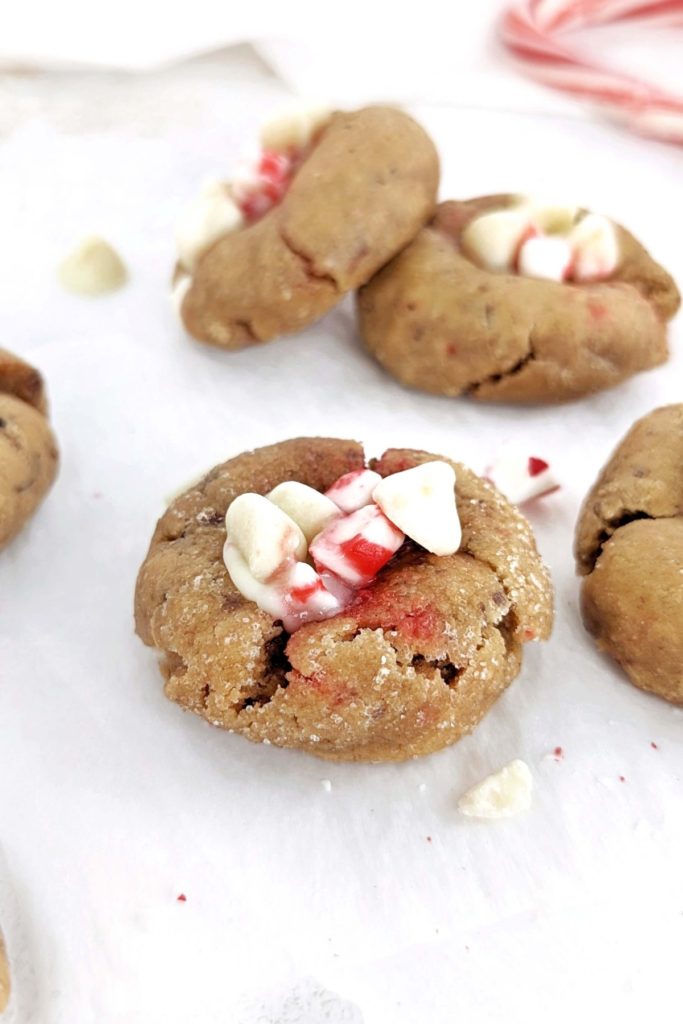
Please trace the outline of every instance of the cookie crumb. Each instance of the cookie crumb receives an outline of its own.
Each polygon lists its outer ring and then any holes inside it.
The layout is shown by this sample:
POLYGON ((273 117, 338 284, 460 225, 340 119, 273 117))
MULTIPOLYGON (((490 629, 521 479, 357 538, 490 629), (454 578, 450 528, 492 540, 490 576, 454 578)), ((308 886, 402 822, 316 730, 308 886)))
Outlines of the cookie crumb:
POLYGON ((519 759, 515 759, 499 771, 490 775, 468 790, 458 801, 458 810, 467 817, 486 819, 494 819, 514 816, 530 808, 533 783, 531 772, 527 764, 519 759))
POLYGON ((176 901, 179 902, 187 902, 187 898, 185 894, 181 893, 176 897, 176 901))
POLYGON ((426 792, 428 786, 424 783, 420 783, 418 786, 418 790, 421 794, 422 793, 426 792))
POLYGON ((321 784, 324 790, 328 793, 332 791, 332 784, 331 780, 327 779, 321 780, 321 784))
POLYGON ((99 236, 90 236, 82 241, 66 258, 59 267, 58 274, 59 280, 63 288, 71 293, 88 296, 96 296, 117 290, 126 282, 128 276, 126 268, 120 256, 108 242, 99 236))
POLYGON ((659 747, 657 743, 653 741, 651 741, 650 745, 652 749, 657 750, 659 750, 659 747))
POLYGON ((619 775, 619 781, 623 783, 627 782, 626 781, 626 778, 622 775, 619 775))
POLYGON ((2 1014, 8 1005, 11 992, 11 987, 9 965, 4 943, 0 932, 0 1014, 2 1014))
POLYGON ((427 835, 426 840, 428 843, 432 843, 432 837, 427 835))
POLYGON ((564 757, 564 752, 562 746, 556 746, 553 751, 553 755, 556 761, 562 760, 564 757))

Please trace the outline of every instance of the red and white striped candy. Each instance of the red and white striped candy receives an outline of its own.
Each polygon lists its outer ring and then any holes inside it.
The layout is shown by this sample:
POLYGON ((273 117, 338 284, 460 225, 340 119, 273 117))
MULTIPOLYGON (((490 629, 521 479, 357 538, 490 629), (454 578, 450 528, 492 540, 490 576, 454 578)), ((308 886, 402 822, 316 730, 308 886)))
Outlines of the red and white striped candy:
POLYGON ((546 461, 535 456, 525 457, 514 455, 508 455, 501 458, 487 468, 484 475, 513 504, 517 505, 551 493, 559 489, 560 485, 550 466, 546 461))
POLYGON ((342 475, 325 493, 343 512, 349 513, 357 510, 372 503, 373 492, 382 479, 379 474, 368 469, 362 469, 342 475))
POLYGON ((285 154, 268 151, 264 151, 254 167, 248 168, 236 177, 233 182, 233 195, 246 221, 251 223, 259 219, 281 200, 289 185, 293 171, 292 160, 285 154))
POLYGON ((362 508, 341 519, 332 521, 311 543, 309 551, 319 572, 330 572, 354 588, 371 581, 400 547, 404 540, 404 534, 391 523, 378 506, 372 504, 362 508))
POLYGON ((683 145, 683 97, 604 65, 586 60, 579 52, 563 41, 568 31, 616 22, 638 22, 639 27, 648 22, 659 25, 683 26, 683 0, 525 0, 504 12, 500 30, 504 44, 520 63, 526 73, 537 81, 580 99, 592 102, 637 133, 683 145))

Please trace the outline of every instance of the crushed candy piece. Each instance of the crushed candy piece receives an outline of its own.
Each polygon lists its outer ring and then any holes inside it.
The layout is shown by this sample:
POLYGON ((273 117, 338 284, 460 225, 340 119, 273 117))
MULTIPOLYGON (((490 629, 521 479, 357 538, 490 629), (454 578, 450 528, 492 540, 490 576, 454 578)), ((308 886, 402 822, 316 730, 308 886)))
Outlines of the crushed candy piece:
POLYGON ((517 266, 518 272, 525 276, 561 282, 568 277, 572 264, 572 249, 567 240, 557 235, 538 235, 527 239, 521 246, 518 255, 517 266))
POLYGON ((287 481, 278 485, 267 495, 268 499, 275 504, 292 519, 300 527, 308 544, 333 519, 340 515, 340 509, 329 497, 304 484, 294 481, 287 481))
POLYGON ((124 285, 127 279, 127 270, 121 258, 113 247, 104 239, 98 236, 90 236, 82 241, 64 260, 58 270, 59 281, 64 289, 75 294, 93 297, 115 291, 124 285))
POLYGON ((184 893, 180 893, 176 898, 177 902, 185 902, 187 901, 187 897, 184 893))
POLYGON ((371 581, 404 542, 404 534, 394 526, 376 505, 370 505, 359 509, 345 517, 331 522, 310 544, 310 553, 319 572, 332 573, 351 586, 361 586, 371 581))
POLYGON ((510 454, 501 458, 486 469, 484 475, 511 503, 519 505, 536 498, 550 494, 559 489, 560 485, 550 466, 546 461, 535 456, 527 457, 510 454))
POLYGON ((246 493, 237 497, 229 506, 226 515, 226 527, 228 542, 233 545, 243 558, 248 569, 257 581, 266 581, 280 570, 290 558, 305 559, 307 547, 305 537, 298 525, 278 507, 266 498, 258 494, 246 493))
POLYGON ((476 263, 492 271, 515 272, 525 276, 551 280, 585 282, 605 279, 615 272, 620 257, 617 231, 612 221, 601 215, 590 213, 583 215, 577 206, 547 203, 521 196, 514 206, 486 212, 470 221, 462 231, 462 244, 465 251, 476 263))
POLYGON ((331 500, 344 512, 349 513, 371 504, 373 500, 373 492, 382 479, 381 475, 369 469, 354 470, 343 475, 329 487, 325 494, 331 500))
POLYGON ((607 218, 601 215, 589 213, 574 226, 568 237, 568 241, 574 251, 572 275, 575 280, 582 281, 603 280, 613 273, 619 263, 619 244, 614 224, 607 218))
POLYGON ((531 771, 524 761, 515 759, 499 771, 489 776, 468 790, 458 801, 458 808, 465 816, 483 819, 496 819, 514 816, 529 809, 531 805, 533 782, 531 771))
POLYGON ((392 523, 411 539, 432 553, 441 556, 454 554, 460 546, 461 530, 455 499, 455 471, 449 464, 439 461, 432 461, 391 475, 381 480, 373 492, 373 499, 392 523))

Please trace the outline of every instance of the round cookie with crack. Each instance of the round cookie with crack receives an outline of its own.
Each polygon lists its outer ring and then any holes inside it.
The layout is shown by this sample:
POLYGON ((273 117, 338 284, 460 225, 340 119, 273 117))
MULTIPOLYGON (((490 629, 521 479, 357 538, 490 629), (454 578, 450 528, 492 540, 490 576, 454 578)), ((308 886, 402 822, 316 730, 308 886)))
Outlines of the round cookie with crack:
POLYGON ((502 195, 439 204, 434 220, 362 289, 358 297, 359 330, 367 347, 384 368, 405 385, 436 394, 455 396, 466 394, 480 400, 554 404, 614 386, 635 373, 659 365, 667 359, 666 323, 678 309, 680 298, 674 282, 626 229, 576 209, 577 224, 567 226, 581 234, 580 219, 608 226, 615 265, 598 279, 582 279, 572 279, 571 252, 556 236, 540 242, 544 263, 538 265, 539 239, 534 239, 527 252, 538 255, 528 274, 519 272, 518 256, 525 237, 522 233, 511 261, 500 270, 481 265, 467 248, 466 240, 474 222, 499 210, 506 216, 518 207, 519 197, 502 195), (565 251, 569 256, 565 267, 554 262, 565 251), (558 280, 544 279, 531 273, 554 273, 558 280))
POLYGON ((578 572, 584 576, 581 591, 581 606, 584 624, 595 637, 599 648, 615 658, 635 685, 680 705, 683 699, 683 404, 659 408, 635 423, 607 463, 585 501, 578 520, 575 547, 578 572))
POLYGON ((173 291, 185 329, 196 339, 231 350, 303 329, 334 307, 347 292, 360 286, 411 240, 434 211, 439 177, 438 155, 430 138, 410 116, 390 107, 370 107, 349 113, 333 113, 317 131, 283 196, 263 215, 251 222, 231 222, 225 200, 213 207, 212 218, 229 220, 232 229, 215 238, 215 225, 204 223, 209 245, 177 264, 173 291))
POLYGON ((58 454, 56 442, 47 419, 47 404, 42 377, 34 368, 8 351, 0 349, 0 550, 18 533, 40 504, 53 482, 57 472, 58 454))
MULTIPOLYGON (((246 453, 215 468, 199 484, 174 501, 159 522, 137 581, 135 611, 137 632, 145 643, 161 652, 166 696, 213 723, 257 741, 297 748, 330 760, 355 761, 400 760, 436 751, 470 732, 520 670, 523 643, 548 638, 553 618, 551 585, 527 521, 490 484, 454 462, 457 480, 455 495, 463 537, 456 554, 436 557, 408 540, 341 613, 323 621, 306 623, 290 636, 279 621, 237 591, 223 563, 226 511, 237 497, 249 491, 265 495, 283 481, 297 481, 324 493, 339 477, 365 466, 363 448, 353 441, 304 437, 246 453)), ((389 450, 370 467, 383 477, 441 458, 417 450, 389 450)))

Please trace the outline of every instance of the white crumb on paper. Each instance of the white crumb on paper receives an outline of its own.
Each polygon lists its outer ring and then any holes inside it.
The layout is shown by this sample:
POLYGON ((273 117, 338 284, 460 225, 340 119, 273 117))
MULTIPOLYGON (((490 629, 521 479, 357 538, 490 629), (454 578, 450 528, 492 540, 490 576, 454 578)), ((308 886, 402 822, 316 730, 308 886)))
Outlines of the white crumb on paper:
POLYGON ((331 780, 327 779, 321 780, 321 784, 324 790, 328 793, 332 791, 332 784, 331 780))
POLYGON ((514 816, 530 808, 533 785, 532 774, 527 764, 523 760, 515 759, 497 772, 490 775, 464 793, 458 802, 458 808, 462 814, 468 817, 486 819, 495 819, 514 816))
POLYGON ((325 988, 313 978, 300 981, 291 989, 270 994, 260 1002, 252 1005, 240 1014, 237 1024, 363 1024, 364 1018, 358 1007, 325 988))

